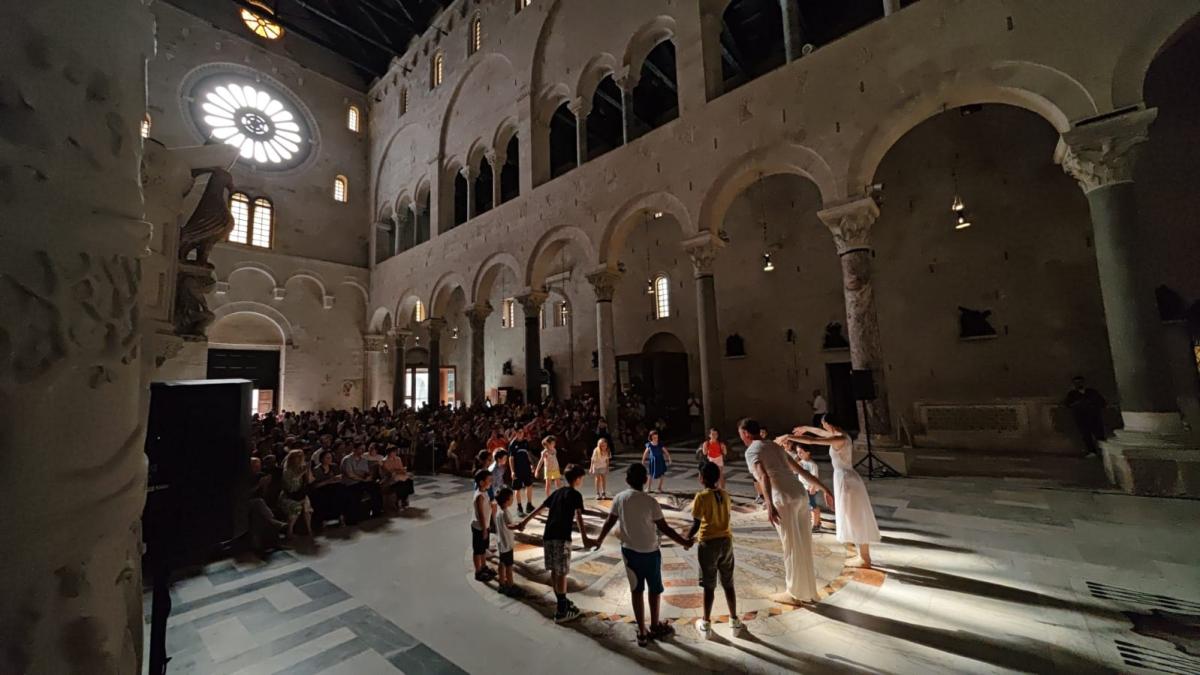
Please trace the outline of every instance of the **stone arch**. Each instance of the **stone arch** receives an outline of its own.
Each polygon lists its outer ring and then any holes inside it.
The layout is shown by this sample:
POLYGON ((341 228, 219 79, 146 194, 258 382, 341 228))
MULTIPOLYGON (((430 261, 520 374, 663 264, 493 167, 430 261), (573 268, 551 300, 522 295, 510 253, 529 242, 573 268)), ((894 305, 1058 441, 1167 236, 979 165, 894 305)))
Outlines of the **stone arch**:
POLYGON ((392 147, 400 137, 410 131, 415 135, 405 152, 410 152, 413 156, 411 160, 414 166, 419 166, 428 161, 432 148, 433 140, 429 135, 426 125, 410 121, 400 126, 391 136, 383 147, 379 161, 372 172, 372 187, 379 202, 384 203, 392 200, 382 195, 387 195, 387 189, 381 182, 385 168, 392 154, 392 147), (426 147, 417 147, 422 145, 426 147))
MULTIPOLYGON (((537 91, 541 86, 545 78, 544 73, 545 52, 562 7, 562 0, 551 0, 544 9, 545 17, 541 24, 534 47, 531 66, 530 81, 533 85, 530 90, 537 91)), ((525 8, 524 12, 529 11, 533 8, 525 8)))
POLYGON ((515 257, 505 252, 497 252, 488 257, 478 268, 473 279, 471 301, 477 304, 487 302, 491 295, 495 283, 504 269, 508 269, 519 283, 522 278, 521 267, 515 257))
POLYGON ((469 145, 465 158, 465 165, 475 171, 480 170, 481 164, 484 160, 491 146, 482 138, 478 138, 469 145))
POLYGON ((237 301, 224 304, 214 310, 214 322, 231 315, 246 313, 259 315, 269 320, 279 329, 283 344, 287 346, 294 346, 294 333, 292 325, 280 311, 268 305, 252 301, 237 301))
POLYGON ((835 202, 839 197, 834 171, 822 156, 806 146, 788 143, 754 150, 734 160, 719 174, 707 192, 700 211, 699 231, 718 232, 724 221, 725 215, 737 196, 760 178, 778 174, 795 174, 808 179, 816 185, 825 203, 835 202))
POLYGON ((660 15, 646 23, 634 33, 627 46, 623 59, 623 64, 630 77, 636 80, 639 76, 644 62, 649 54, 658 44, 674 38, 676 34, 676 22, 674 18, 666 15, 660 15))
POLYGON ((1145 18, 1155 20, 1152 24, 1142 27, 1137 38, 1130 40, 1118 58, 1113 74, 1111 96, 1113 109, 1141 104, 1143 100, 1145 79, 1151 64, 1158 55, 1185 33, 1200 25, 1200 15, 1187 3, 1179 3, 1173 8, 1177 13, 1170 15, 1160 11, 1145 14, 1145 18))
POLYGON ((364 302, 364 307, 369 307, 369 291, 360 281, 352 277, 346 277, 339 283, 342 285, 346 285, 358 290, 362 297, 364 302))
POLYGON ((492 139, 492 148, 497 155, 504 154, 512 137, 519 133, 519 125, 516 117, 508 117, 500 122, 492 139))
POLYGON ((566 247, 574 245, 580 249, 586 263, 596 259, 595 249, 589 237, 579 228, 569 225, 563 225, 551 229, 541 236, 534 247, 525 269, 524 281, 530 288, 540 288, 544 286, 545 277, 556 256, 566 247))
POLYGON ((469 292, 469 287, 459 272, 447 272, 434 285, 427 308, 429 317, 442 317, 453 294, 456 289, 461 289, 464 295, 469 292))
POLYGON ((383 334, 389 329, 393 322, 391 311, 385 307, 379 307, 374 310, 368 323, 367 329, 367 333, 372 334, 383 334))
MULTIPOLYGON (((424 303, 414 290, 409 289, 399 295, 399 299, 393 314, 393 325, 397 328, 411 328, 413 312, 418 302, 424 303)), ((428 308, 426 305, 426 311, 428 314, 428 308)))
POLYGON ((621 63, 612 54, 602 53, 589 60, 582 70, 576 88, 576 97, 587 101, 591 100, 600 82, 610 75, 618 78, 621 67, 621 63))
POLYGON ((538 120, 547 125, 555 112, 563 103, 571 101, 571 93, 567 84, 557 83, 543 88, 539 94, 535 106, 538 120))
MULTIPOLYGON (((515 94, 516 84, 516 72, 512 62, 507 56, 497 52, 479 53, 479 58, 474 58, 469 62, 456 83, 447 101, 439 132, 438 147, 443 156, 446 152, 447 137, 455 120, 455 112, 467 83, 472 80, 472 75, 484 68, 498 67, 504 69, 512 80, 515 94)), ((517 102, 515 98, 503 104, 515 106, 517 102)))
POLYGON ((319 300, 322 300, 329 295, 326 284, 323 279, 318 273, 307 270, 298 270, 289 276, 284 285, 285 287, 295 280, 300 279, 307 280, 313 283, 317 288, 319 292, 319 300))
POLYGON ((599 247, 599 263, 610 268, 616 268, 621 250, 628 233, 645 213, 660 213, 671 216, 679 225, 685 238, 697 234, 696 228, 686 207, 679 198, 669 193, 660 191, 640 194, 632 198, 616 211, 605 228, 599 247))
POLYGON ((687 353, 686 347, 682 340, 673 333, 665 331, 661 331, 653 334, 647 338, 643 345, 641 353, 687 353))
MULTIPOLYGON (((1098 114, 1094 98, 1083 85, 1067 74, 1045 65, 1021 61, 1000 61, 974 71, 957 73, 943 80, 935 87, 907 86, 903 78, 895 84, 900 89, 923 92, 914 98, 908 98, 881 116, 877 124, 865 131, 853 148, 841 198, 857 195, 873 182, 874 175, 883 157, 896 141, 921 122, 944 110, 971 104, 1008 104, 1039 114, 1061 133, 1069 130, 1073 121, 1098 114)), ((919 67, 911 71, 914 78, 926 71, 919 67)))
POLYGON ((254 272, 263 275, 271 281, 273 287, 279 287, 280 285, 276 276, 272 269, 268 266, 262 263, 251 261, 243 261, 233 265, 226 278, 226 283, 231 283, 234 275, 240 272, 254 272))

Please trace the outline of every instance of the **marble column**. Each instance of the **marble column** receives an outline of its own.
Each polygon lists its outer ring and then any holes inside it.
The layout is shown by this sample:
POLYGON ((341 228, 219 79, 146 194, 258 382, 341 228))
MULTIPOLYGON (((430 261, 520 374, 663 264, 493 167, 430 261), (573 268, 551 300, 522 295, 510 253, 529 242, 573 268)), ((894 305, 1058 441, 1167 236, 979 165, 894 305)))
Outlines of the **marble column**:
POLYGON ((602 267, 586 276, 593 289, 596 297, 596 318, 600 415, 607 420, 610 429, 615 435, 618 427, 617 369, 615 355, 614 321, 612 303, 617 284, 621 277, 621 273, 606 267, 602 267))
POLYGON ((475 199, 475 180, 477 176, 478 170, 469 166, 463 168, 460 172, 466 183, 466 219, 468 221, 477 215, 476 212, 477 207, 475 199))
POLYGON ((488 154, 488 160, 492 168, 492 209, 498 207, 502 202, 502 170, 507 158, 505 154, 497 152, 488 154))
POLYGON ((698 331, 700 356, 701 398, 706 429, 711 428, 720 428, 724 421, 724 391, 721 364, 721 352, 713 265, 717 255, 724 243, 709 231, 698 236, 684 241, 683 246, 691 259, 696 282, 698 331))
POLYGON ((412 335, 411 331, 403 330, 395 330, 391 332, 394 369, 394 377, 392 389, 392 400, 391 405, 393 409, 398 409, 405 404, 407 393, 407 346, 408 338, 412 335))
POLYGON ((468 308, 465 313, 471 328, 471 356, 470 405, 475 406, 482 406, 486 397, 485 380, 485 327, 487 318, 493 311, 493 307, 489 303, 485 302, 468 308))
POLYGON ((370 408, 389 395, 384 386, 388 368, 386 345, 386 336, 379 334, 369 334, 363 336, 364 361, 364 408, 370 408))
POLYGON ((81 3, 65 0, 45 0, 37 3, 0 3, 0 44, 5 45, 0 63, 0 136, 0 345, 0 542, 0 673, 140 673, 142 638, 141 514, 146 491, 145 425, 151 364, 143 362, 139 302, 143 258, 148 255, 152 234, 144 213, 140 174, 143 146, 138 129, 146 109, 146 60, 155 52, 153 18, 140 0, 81 3))
POLYGON ((617 84, 620 89, 622 117, 623 144, 627 144, 634 140, 634 132, 633 123, 634 119, 633 104, 633 91, 636 85, 636 79, 628 75, 617 80, 617 84))
POLYGON ((447 324, 445 318, 431 317, 425 323, 429 336, 428 354, 429 358, 429 400, 431 404, 436 406, 443 401, 441 397, 443 388, 441 368, 441 353, 440 346, 442 334, 447 324))
POLYGON ((577 161, 577 165, 581 166, 588 161, 588 148, 587 125, 591 109, 591 101, 583 98, 577 98, 568 105, 570 111, 575 115, 577 124, 576 131, 577 161))
POLYGON ((886 442, 892 431, 885 371, 873 290, 873 251, 870 244, 871 229, 879 214, 878 206, 871 197, 862 197, 821 210, 818 215, 831 231, 842 266, 844 296, 847 318, 847 333, 850 344, 852 368, 856 370, 870 370, 873 375, 877 398, 865 405, 866 415, 859 411, 860 429, 865 430, 868 423, 872 435, 886 442))
POLYGON ((787 62, 791 62, 800 58, 804 40, 800 19, 800 10, 798 6, 798 0, 779 0, 783 23, 785 55, 787 62))
POLYGON ((884 16, 888 16, 900 10, 900 0, 882 0, 884 16))
POLYGON ((541 403, 541 372, 542 368, 540 346, 541 325, 540 320, 540 311, 547 297, 545 291, 533 290, 516 297, 516 300, 521 304, 524 314, 525 336, 525 358, 526 394, 527 403, 541 403))

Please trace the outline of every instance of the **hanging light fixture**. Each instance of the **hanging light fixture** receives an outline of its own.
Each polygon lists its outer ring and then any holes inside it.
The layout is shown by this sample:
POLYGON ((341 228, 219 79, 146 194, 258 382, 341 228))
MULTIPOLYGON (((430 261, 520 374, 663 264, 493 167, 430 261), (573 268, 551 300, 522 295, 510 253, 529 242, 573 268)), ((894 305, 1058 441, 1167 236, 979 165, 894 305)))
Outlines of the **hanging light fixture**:
MULTIPOLYGON (((957 181, 956 165, 952 170, 952 178, 954 186, 954 195, 951 206, 951 211, 954 215, 955 219, 954 230, 962 230, 971 227, 972 223, 966 211, 965 204, 959 193, 957 181)), ((957 166, 957 153, 954 162, 957 166)))
POLYGON ((772 260, 770 252, 763 254, 763 272, 771 272, 775 270, 775 266, 772 260))
POLYGON ((450 338, 454 340, 459 339, 459 327, 452 327, 451 329, 450 338))
MULTIPOLYGON (((766 272, 771 272, 775 270, 775 265, 772 260, 768 238, 768 225, 765 210, 765 204, 760 193, 759 198, 756 200, 759 212, 759 221, 762 228, 764 252, 762 257, 763 261, 762 271, 766 272)), ((761 193, 763 189, 762 183, 763 175, 760 171, 756 185, 756 191, 761 193)))
POLYGON ((650 220, 648 211, 647 216, 644 221, 644 228, 646 236, 645 247, 646 245, 646 268, 647 278, 646 295, 655 295, 655 288, 654 279, 651 270, 650 252, 649 229, 650 220))

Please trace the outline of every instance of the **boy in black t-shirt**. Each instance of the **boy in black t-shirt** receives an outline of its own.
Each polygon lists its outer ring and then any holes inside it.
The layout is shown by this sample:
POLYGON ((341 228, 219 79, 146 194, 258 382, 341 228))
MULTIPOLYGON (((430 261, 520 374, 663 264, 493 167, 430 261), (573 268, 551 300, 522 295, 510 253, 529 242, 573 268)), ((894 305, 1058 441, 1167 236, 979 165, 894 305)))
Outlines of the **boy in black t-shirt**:
POLYGON ((553 589, 557 600, 557 610, 554 618, 556 623, 566 623, 581 616, 580 610, 567 599, 566 592, 570 566, 572 525, 577 523, 585 550, 592 545, 592 540, 588 537, 583 518, 584 503, 582 495, 577 488, 586 474, 586 470, 575 465, 568 465, 563 475, 567 485, 555 491, 538 507, 532 510, 515 529, 523 530, 527 523, 543 510, 549 510, 543 536, 544 558, 545 567, 551 573, 553 589))
POLYGON ((532 496, 535 480, 532 460, 528 450, 529 446, 523 429, 518 428, 508 448, 512 478, 512 486, 520 515, 533 512, 532 496), (522 506, 520 496, 524 490, 526 506, 522 506))

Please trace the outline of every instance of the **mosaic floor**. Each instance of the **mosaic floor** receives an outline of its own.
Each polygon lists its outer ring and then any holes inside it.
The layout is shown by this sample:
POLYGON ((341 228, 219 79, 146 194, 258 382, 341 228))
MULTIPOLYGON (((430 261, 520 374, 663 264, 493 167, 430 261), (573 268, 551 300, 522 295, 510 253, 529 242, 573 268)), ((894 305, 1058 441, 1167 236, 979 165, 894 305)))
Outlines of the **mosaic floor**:
MULTIPOLYGON (((607 546, 578 567, 576 603, 596 602, 584 618, 562 627, 552 623, 548 604, 510 599, 471 579, 467 562, 469 491, 464 479, 421 478, 411 511, 354 528, 335 528, 265 562, 221 561, 176 583, 169 635, 170 673, 325 673, 346 674, 443 673, 522 674, 570 671, 571 675, 627 673, 985 673, 1040 672, 1200 673, 1200 502, 1130 497, 1108 491, 1066 489, 1058 482, 1025 478, 909 478, 870 482, 869 489, 885 540, 873 550, 879 572, 840 574, 831 566, 821 576, 836 590, 817 604, 789 612, 758 609, 746 635, 734 639, 727 626, 717 625, 714 638, 703 641, 688 620, 695 601, 694 553, 668 548, 672 599, 663 609, 677 620, 677 637, 640 649, 626 620, 624 581, 607 546)), ((778 564, 758 513, 738 516, 739 593, 748 613, 778 564)), ((695 467, 678 466, 669 473, 667 491, 690 495, 695 489, 695 467)), ((745 501, 753 496, 743 469, 732 469, 730 490, 745 501)), ((597 527, 604 513, 594 504, 589 527, 597 527)), ((835 560, 831 534, 817 536, 835 560)), ((521 582, 536 588, 536 574, 521 582)), ((715 614, 724 609, 719 593, 715 614)))

